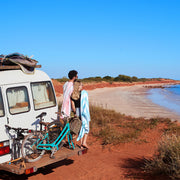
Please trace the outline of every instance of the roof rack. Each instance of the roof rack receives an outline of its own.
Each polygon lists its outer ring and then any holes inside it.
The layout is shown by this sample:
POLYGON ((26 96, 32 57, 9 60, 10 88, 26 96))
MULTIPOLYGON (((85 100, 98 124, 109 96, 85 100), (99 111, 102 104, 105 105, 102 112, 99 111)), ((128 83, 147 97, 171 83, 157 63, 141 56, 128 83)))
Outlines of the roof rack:
MULTIPOLYGON (((0 70, 17 70, 22 68, 18 65, 11 65, 13 66, 7 65, 0 65, 0 70)), ((41 68, 41 65, 36 65, 35 68, 41 68)))

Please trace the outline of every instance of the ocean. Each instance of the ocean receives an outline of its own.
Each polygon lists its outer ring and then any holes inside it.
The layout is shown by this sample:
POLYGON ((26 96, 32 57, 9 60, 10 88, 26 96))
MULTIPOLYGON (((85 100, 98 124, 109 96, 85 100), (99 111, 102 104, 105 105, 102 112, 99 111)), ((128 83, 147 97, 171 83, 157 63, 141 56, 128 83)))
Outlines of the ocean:
POLYGON ((153 88, 148 91, 148 98, 154 103, 167 108, 172 111, 180 115, 180 85, 168 85, 166 86, 162 86, 165 88, 153 88))

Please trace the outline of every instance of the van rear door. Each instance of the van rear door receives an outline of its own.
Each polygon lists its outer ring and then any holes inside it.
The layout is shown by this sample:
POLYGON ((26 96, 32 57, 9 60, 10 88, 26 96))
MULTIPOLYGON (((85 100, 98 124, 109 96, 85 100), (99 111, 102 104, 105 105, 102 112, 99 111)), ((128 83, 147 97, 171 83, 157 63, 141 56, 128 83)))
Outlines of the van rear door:
MULTIPOLYGON (((35 117, 39 115, 43 112, 46 112, 46 116, 43 118, 44 120, 49 122, 57 119, 57 115, 56 113, 58 110, 58 108, 55 94, 54 89, 52 85, 52 82, 47 80, 48 81, 31 82, 30 85, 31 86, 33 102, 34 112, 36 116, 35 117)), ((39 118, 36 120, 39 121, 39 118)))
POLYGON ((24 83, 20 83, 17 85, 12 85, 4 86, 4 90, 6 95, 8 111, 7 114, 8 118, 8 122, 10 126, 15 127, 27 128, 34 129, 39 128, 39 119, 36 119, 36 116, 40 115, 42 112, 46 112, 48 114, 44 118, 45 121, 52 121, 52 119, 57 119, 57 115, 54 113, 57 112, 57 105, 53 87, 51 81, 42 81, 40 82, 24 83))
POLYGON ((4 100, 5 102, 4 96, 2 96, 2 89, 0 86, 0 163, 6 162, 6 161, 10 160, 11 156, 10 157, 10 153, 9 138, 6 132, 6 130, 5 126, 7 123, 7 119, 5 109, 4 100))
POLYGON ((18 84, 6 85, 3 87, 4 93, 5 95, 6 93, 7 114, 7 124, 13 127, 15 127, 30 128, 30 124, 32 124, 31 109, 32 109, 30 101, 30 87, 29 83, 24 83, 22 84, 18 84))

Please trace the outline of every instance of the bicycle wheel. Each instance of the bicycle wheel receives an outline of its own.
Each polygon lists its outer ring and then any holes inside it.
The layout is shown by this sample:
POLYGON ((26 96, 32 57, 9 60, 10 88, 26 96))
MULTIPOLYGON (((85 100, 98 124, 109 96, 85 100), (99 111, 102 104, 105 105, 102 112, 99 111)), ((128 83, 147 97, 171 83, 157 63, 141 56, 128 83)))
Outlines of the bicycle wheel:
MULTIPOLYGON (((40 150, 36 148, 37 146, 43 138, 43 135, 41 133, 37 132, 33 133, 30 133, 24 140, 22 144, 21 150, 22 154, 22 155, 27 161, 28 162, 33 162, 37 161, 44 155, 45 151, 46 150, 40 150)), ((46 143, 44 139, 43 141, 44 145, 46 143)))
MULTIPOLYGON (((61 122, 57 121, 52 121, 54 122, 51 122, 48 126, 49 141, 51 143, 53 143, 58 137, 62 131, 64 126, 61 122)), ((64 142, 63 144, 62 141, 61 142, 58 146, 59 148, 63 146, 64 142)))

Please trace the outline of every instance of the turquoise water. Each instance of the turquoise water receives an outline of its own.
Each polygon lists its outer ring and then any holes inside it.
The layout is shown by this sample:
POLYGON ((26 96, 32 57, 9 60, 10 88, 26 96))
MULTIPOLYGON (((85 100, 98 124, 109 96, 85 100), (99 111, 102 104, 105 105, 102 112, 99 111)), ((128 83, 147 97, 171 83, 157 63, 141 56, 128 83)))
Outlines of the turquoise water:
POLYGON ((154 103, 167 108, 176 113, 179 115, 180 115, 180 85, 173 85, 171 86, 163 86, 166 88, 158 88, 150 89, 149 92, 148 98, 154 103))

